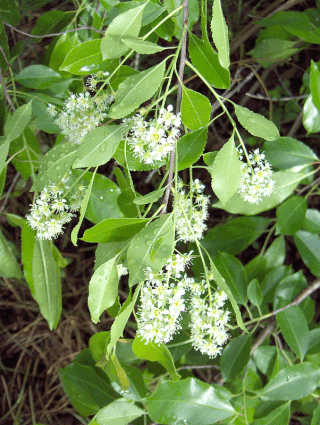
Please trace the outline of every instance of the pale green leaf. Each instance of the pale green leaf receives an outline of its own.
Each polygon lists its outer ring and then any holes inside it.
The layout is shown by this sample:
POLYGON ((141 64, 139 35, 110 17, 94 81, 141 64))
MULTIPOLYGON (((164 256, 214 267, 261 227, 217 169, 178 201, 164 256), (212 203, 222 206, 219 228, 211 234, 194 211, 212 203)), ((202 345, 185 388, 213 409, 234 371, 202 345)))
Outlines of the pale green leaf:
POLYGON ((102 57, 100 49, 101 40, 90 40, 82 43, 79 43, 69 51, 59 69, 59 70, 63 71, 67 71, 73 74, 78 75, 86 75, 97 71, 101 68, 102 57))
POLYGON ((294 239, 299 253, 302 259, 306 266, 310 269, 311 273, 317 277, 320 277, 320 238, 318 235, 314 234, 304 231, 300 231, 295 234, 294 239))
POLYGON ((121 42, 127 46, 131 49, 141 54, 152 54, 165 50, 165 47, 160 46, 154 43, 144 40, 141 39, 121 38, 121 42))
POLYGON ((307 98, 304 105, 303 110, 303 117, 302 121, 303 125, 307 132, 307 134, 311 134, 320 132, 320 111, 317 109, 312 100, 312 95, 310 94, 307 98))
POLYGON ((6 142, 10 142, 20 136, 27 125, 31 119, 32 109, 31 102, 30 102, 18 108, 7 120, 4 127, 4 133, 6 137, 6 142))
POLYGON ((317 66, 314 62, 315 61, 311 60, 310 79, 310 87, 312 98, 313 103, 316 107, 319 111, 320 109, 320 72, 317 66))
POLYGON ((33 268, 32 270, 33 260, 32 262, 33 256, 34 247, 36 240, 36 231, 32 229, 26 222, 21 229, 21 253, 24 275, 33 296, 35 296, 33 278, 33 268))
POLYGON ((87 242, 101 242, 105 243, 112 242, 118 242, 123 241, 129 239, 141 230, 150 221, 149 219, 129 218, 117 218, 115 219, 108 219, 104 220, 95 226, 85 231, 82 239, 87 242))
POLYGON ((282 234, 287 235, 293 235, 299 231, 303 225, 305 216, 307 209, 307 203, 306 199, 300 196, 293 196, 285 201, 278 207, 276 211, 277 223, 279 229, 282 234))
POLYGON ((263 300, 263 294, 262 294, 258 279, 253 279, 248 286, 247 290, 248 298, 251 303, 256 306, 260 306, 263 300))
POLYGON ((21 279, 23 276, 16 257, 14 253, 12 244, 5 238, 1 230, 0 231, 0 277, 15 278, 21 279))
POLYGON ((166 189, 166 187, 160 189, 149 193, 149 194, 142 196, 137 197, 132 201, 137 205, 143 205, 155 202, 163 195, 166 189))
POLYGON ((213 41, 218 51, 219 61, 222 67, 228 69, 230 65, 230 53, 228 35, 228 29, 223 13, 221 5, 220 0, 214 0, 212 8, 212 12, 211 29, 213 41))
POLYGON ((222 376, 225 381, 233 381, 244 369, 248 362, 250 358, 251 342, 251 335, 247 334, 248 335, 242 335, 232 339, 223 350, 220 361, 220 367, 222 376))
POLYGON ((124 399, 120 399, 111 403, 104 407, 93 417, 89 423, 89 425, 126 425, 130 423, 137 418, 145 414, 145 411, 139 408, 135 405, 128 401, 124 399))
POLYGON ((188 89, 183 85, 182 86, 181 118, 183 124, 191 130, 197 130, 206 125, 210 122, 210 117, 212 108, 209 99, 201 94, 195 91, 188 89))
POLYGON ((234 104, 235 110, 236 115, 240 123, 248 132, 254 136, 260 137, 266 140, 271 141, 279 138, 280 136, 279 132, 277 128, 274 123, 263 116, 248 109, 244 107, 234 104))
POLYGON ((291 402, 289 401, 274 410, 266 416, 260 418, 252 422, 251 425, 288 425, 289 423, 291 413, 290 410, 290 406, 291 402))
POLYGON ((0 173, 4 169, 6 161, 6 159, 8 155, 9 151, 10 143, 9 141, 4 141, 4 142, 0 147, 0 173))

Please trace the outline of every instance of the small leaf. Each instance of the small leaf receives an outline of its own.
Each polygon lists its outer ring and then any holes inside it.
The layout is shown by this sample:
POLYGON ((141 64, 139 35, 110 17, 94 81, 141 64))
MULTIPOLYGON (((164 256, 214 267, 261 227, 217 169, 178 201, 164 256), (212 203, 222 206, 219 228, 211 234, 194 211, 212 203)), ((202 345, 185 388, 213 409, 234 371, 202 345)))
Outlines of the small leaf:
POLYGON ((201 94, 192 90, 188 89, 183 85, 182 86, 181 118, 183 124, 191 130, 197 130, 206 125, 210 122, 210 117, 212 108, 209 99, 201 94))
POLYGON ((138 358, 151 361, 160 363, 170 374, 173 381, 176 381, 180 379, 180 376, 177 371, 175 367, 173 359, 167 347, 163 344, 156 344, 152 342, 145 343, 142 339, 136 336, 132 345, 132 349, 138 358))
POLYGON ((18 108, 7 120, 4 127, 4 133, 6 137, 6 142, 10 142, 20 136, 27 125, 30 121, 32 112, 31 102, 30 102, 18 108))
POLYGON ((247 292, 249 301, 254 305, 256 306, 260 306, 263 300, 263 295, 261 291, 258 279, 253 279, 248 286, 247 292))
POLYGON ((218 51, 219 61, 222 67, 228 69, 230 65, 230 59, 229 57, 230 53, 228 35, 228 29, 223 13, 221 5, 220 0, 214 0, 212 8, 212 13, 211 28, 213 41, 218 51))
POLYGON ((199 130, 188 133, 181 137, 178 141, 177 145, 178 167, 178 171, 182 170, 189 167, 200 159, 202 153, 205 147, 207 140, 208 128, 204 128, 199 130))
POLYGON ((274 123, 263 116, 248 109, 244 107, 234 104, 236 115, 240 123, 248 132, 254 136, 260 137, 266 140, 271 141, 279 138, 280 136, 279 132, 277 128, 274 123))
POLYGON ((145 411, 139 408, 135 405, 130 402, 123 399, 119 399, 103 407, 91 420, 88 425, 126 425, 143 415, 145 415, 145 411))
POLYGON ((235 379, 244 369, 248 362, 250 357, 251 343, 251 335, 242 335, 232 339, 224 349, 221 356, 220 363, 221 372, 222 376, 225 381, 231 381, 235 379))
POLYGON ((144 205, 155 202, 163 195, 166 189, 166 187, 154 191, 149 193, 149 194, 142 196, 137 197, 132 201, 137 205, 144 205))
POLYGON ((301 310, 298 306, 293 306, 277 314, 277 323, 279 326, 282 334, 284 338, 287 343, 297 356, 302 362, 308 348, 309 336, 308 337, 309 332, 308 325, 304 315, 301 310))
POLYGON ((91 167, 98 166, 105 164, 110 160, 117 149, 121 140, 122 132, 122 127, 118 125, 109 125, 96 128, 86 134, 77 152, 75 160, 73 164, 73 168, 91 167))
POLYGON ((280 205, 276 210, 277 224, 279 228, 281 233, 285 235, 293 235, 299 231, 303 225, 306 212, 307 208, 307 203, 305 198, 298 196, 293 196, 280 205))
POLYGON ((294 239, 299 253, 302 259, 305 264, 310 270, 313 275, 320 278, 320 236, 304 231, 300 231, 295 234, 294 239))
POLYGON ((118 284, 119 280, 118 276, 117 267, 119 256, 117 255, 100 266, 95 272, 89 282, 89 290, 88 305, 92 321, 95 323, 99 322, 101 314, 115 303, 118 293, 118 284))
POLYGON ((232 197, 239 187, 241 178, 241 163, 238 157, 238 153, 234 143, 234 135, 229 140, 218 153, 210 169, 210 173, 212 178, 212 188, 224 206, 228 200, 232 197))
POLYGON ((85 231, 82 240, 89 242, 101 242, 105 243, 110 242, 118 242, 123 241, 129 239, 141 230, 150 221, 149 219, 129 218, 120 218, 118 219, 108 219, 104 220, 95 226, 85 231))
POLYGON ((73 74, 78 75, 86 75, 98 71, 101 67, 102 57, 100 49, 101 39, 97 40, 91 40, 80 43, 74 47, 69 51, 59 69, 59 70, 63 71, 67 71, 73 74))
POLYGON ((137 39, 125 38, 121 38, 121 42, 127 46, 131 49, 141 54, 152 54, 165 50, 165 47, 159 46, 156 44, 145 40, 137 39))
POLYGON ((162 81, 165 69, 165 60, 159 64, 139 73, 129 77, 123 82, 119 86, 115 96, 115 101, 108 114, 110 118, 122 118, 128 115, 144 102, 152 97, 158 89, 162 81))

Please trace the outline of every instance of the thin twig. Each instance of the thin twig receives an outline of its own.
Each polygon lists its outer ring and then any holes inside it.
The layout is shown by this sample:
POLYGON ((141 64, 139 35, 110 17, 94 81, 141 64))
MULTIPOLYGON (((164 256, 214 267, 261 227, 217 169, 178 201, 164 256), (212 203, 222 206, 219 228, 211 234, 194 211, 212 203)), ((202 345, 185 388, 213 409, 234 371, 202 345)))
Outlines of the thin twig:
POLYGON ((269 100, 277 102, 288 101, 295 100, 299 100, 304 99, 310 95, 307 95, 295 96, 276 98, 268 98, 259 94, 252 94, 248 92, 247 91, 246 95, 252 98, 264 100, 269 101, 269 100))
POLYGON ((275 324, 273 320, 272 322, 268 324, 258 336, 254 343, 253 344, 250 353, 251 356, 255 350, 262 344, 269 335, 275 328, 275 324))
POLYGON ((7 200, 8 202, 9 197, 15 186, 19 177, 20 177, 20 173, 18 171, 14 178, 7 192, 2 205, 0 208, 0 213, 1 215, 6 206, 7 200))
POLYGON ((0 50, 8 67, 10 67, 10 64, 2 47, 1 46, 0 44, 0 50))
POLYGON ((177 371, 183 370, 194 369, 216 369, 220 370, 220 367, 217 365, 203 365, 199 366, 183 366, 178 368, 177 371))
POLYGON ((310 188, 318 184, 319 182, 320 184, 320 177, 319 177, 316 179, 311 183, 301 189, 297 194, 297 196, 299 196, 310 188))
MULTIPOLYGON (((179 82, 178 86, 177 99, 176 113, 178 114, 180 112, 182 96, 182 84, 187 52, 187 39, 188 17, 188 0, 183 0, 183 23, 184 33, 182 42, 181 47, 179 69, 178 75, 179 82)), ((170 156, 169 165, 169 173, 167 182, 169 183, 165 192, 163 200, 164 208, 162 209, 161 214, 165 214, 167 210, 168 203, 170 195, 170 189, 173 179, 174 170, 175 166, 175 149, 173 149, 170 156)))
POLYGON ((17 111, 16 110, 16 109, 12 102, 7 90, 3 76, 2 71, 0 66, 0 82, 3 88, 4 93, 5 97, 13 112, 17 111))
POLYGON ((91 30, 98 33, 103 34, 104 34, 104 30, 99 30, 93 27, 88 26, 84 25, 78 28, 74 29, 66 30, 62 32, 57 33, 53 33, 41 35, 36 35, 27 33, 18 29, 11 25, 6 22, 3 23, 15 31, 31 38, 41 39, 55 36, 59 36, 67 33, 74 32, 82 30, 91 30))

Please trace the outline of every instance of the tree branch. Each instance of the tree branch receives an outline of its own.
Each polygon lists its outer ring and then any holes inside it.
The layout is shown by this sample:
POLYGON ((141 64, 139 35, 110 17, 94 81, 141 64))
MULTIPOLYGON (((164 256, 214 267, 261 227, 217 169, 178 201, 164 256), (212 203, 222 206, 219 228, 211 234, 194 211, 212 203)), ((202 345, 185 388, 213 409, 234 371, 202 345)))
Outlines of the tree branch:
POLYGON ((104 34, 104 31, 96 29, 96 28, 84 25, 78 28, 74 29, 66 30, 62 32, 42 35, 38 35, 30 34, 20 30, 9 24, 5 22, 4 23, 5 25, 11 28, 15 31, 31 38, 34 38, 39 39, 62 35, 66 33, 74 32, 82 30, 91 30, 98 33, 103 34, 104 34))
POLYGON ((4 93, 5 97, 13 112, 17 111, 16 110, 16 109, 12 102, 7 90, 3 76, 2 71, 0 66, 0 82, 3 88, 4 93))

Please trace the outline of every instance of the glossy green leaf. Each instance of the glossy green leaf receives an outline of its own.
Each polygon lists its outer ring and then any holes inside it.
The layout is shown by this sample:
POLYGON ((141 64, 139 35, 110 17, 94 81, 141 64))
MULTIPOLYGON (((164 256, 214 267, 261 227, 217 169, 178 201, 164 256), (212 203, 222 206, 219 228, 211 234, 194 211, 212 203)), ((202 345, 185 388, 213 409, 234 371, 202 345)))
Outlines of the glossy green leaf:
POLYGON ((191 132, 186 134, 180 138, 177 144, 178 167, 178 171, 182 170, 189 167, 197 161, 199 160, 205 147, 207 140, 208 128, 204 128, 199 130, 191 132))
POLYGON ((90 40, 79 44, 72 48, 66 56, 59 70, 67 71, 76 75, 85 75, 96 72, 100 69, 100 65, 102 61, 102 56, 100 50, 100 46, 101 40, 90 40))
POLYGON ((117 269, 117 264, 119 259, 118 255, 100 266, 95 272, 89 282, 89 290, 88 305, 92 321, 95 323, 99 322, 101 314, 115 303, 118 293, 118 285, 119 279, 117 269))
POLYGON ((269 269, 283 265, 286 255, 286 245, 284 237, 281 235, 274 239, 274 240, 267 250, 264 255, 264 257, 266 261, 266 265, 267 269, 269 269))
POLYGON ((296 365, 294 365, 280 371, 264 388, 261 392, 261 395, 272 399, 281 400, 298 400, 308 395, 316 389, 320 379, 320 369, 311 363, 304 362, 296 365))
POLYGON ((119 241, 121 242, 99 243, 98 245, 95 254, 95 264, 94 268, 96 269, 106 262, 113 258, 114 257, 124 248, 127 243, 126 241, 119 241))
POLYGON ((223 13, 221 5, 220 0, 214 0, 212 8, 212 12, 211 29, 213 41, 218 51, 219 61, 222 67, 228 69, 230 65, 230 54, 228 34, 228 29, 223 13))
POLYGON ((302 362, 308 348, 308 335, 309 331, 307 322, 304 315, 301 310, 298 306, 293 306, 277 314, 276 318, 282 334, 285 340, 290 347, 299 358, 302 362))
POLYGON ((129 246, 127 254, 127 258, 129 273, 129 285, 132 286, 137 283, 145 280, 145 274, 144 270, 149 266, 154 273, 158 273, 162 268, 168 259, 171 257, 174 246, 174 235, 173 218, 171 214, 165 214, 151 223, 134 236, 129 246))
POLYGON ((320 212, 316 209, 307 209, 303 225, 303 228, 307 231, 311 233, 315 233, 320 234, 320 212))
POLYGON ((77 412, 85 416, 95 414, 103 407, 118 398, 118 394, 114 391, 106 374, 93 364, 84 364, 73 361, 71 364, 59 371, 59 375, 60 381, 64 390, 77 412))
POLYGON ((260 306, 263 300, 263 295, 260 287, 259 282, 257 279, 253 279, 248 286, 247 290, 248 298, 251 303, 256 306, 260 306))
POLYGON ((305 172, 296 173, 288 171, 273 172, 272 178, 275 182, 275 188, 273 193, 269 197, 264 197, 259 204, 251 204, 241 198, 239 193, 236 193, 229 199, 224 208, 220 202, 214 204, 215 207, 224 209, 226 211, 233 214, 255 215, 273 208, 285 200, 294 190, 305 176, 305 172))
POLYGON ((320 111, 317 109, 312 100, 312 95, 309 95, 305 102, 303 109, 303 119, 302 121, 303 125, 307 132, 307 134, 311 134, 320 132, 320 111))
MULTIPOLYGON (((54 47, 50 57, 49 66, 53 69, 58 72, 61 66, 67 55, 79 42, 78 34, 76 32, 70 36, 69 34, 64 34, 59 37, 54 47)), ((66 76, 70 76, 70 73, 64 71, 60 71, 61 75, 66 76)))
POLYGON ((123 13, 122 13, 115 18, 108 27, 106 31, 105 36, 101 41, 101 51, 103 59, 110 59, 117 58, 125 54, 129 50, 128 46, 121 42, 121 38, 137 38, 140 32, 142 16, 146 3, 145 3, 137 7, 130 9, 123 13))
POLYGON ((303 225, 306 212, 307 208, 307 203, 305 198, 298 196, 293 196, 280 205, 276 210, 277 224, 281 233, 285 235, 293 235, 299 231, 303 225))
POLYGON ((231 381, 235 379, 244 369, 248 362, 250 357, 251 343, 251 335, 242 335, 238 337, 232 339, 224 349, 221 356, 220 361, 220 367, 222 376, 225 381, 231 381))
POLYGON ((176 381, 180 379, 180 376, 177 371, 175 367, 173 359, 167 347, 163 344, 158 345, 152 342, 147 343, 141 339, 137 336, 136 336, 133 343, 132 348, 134 352, 138 358, 151 361, 160 363, 169 373, 173 381, 176 381))
POLYGON ((314 410, 312 420, 311 425, 318 425, 320 422, 320 405, 318 405, 318 407, 314 410))
POLYGON ((197 69, 209 83, 213 86, 217 88, 228 88, 230 84, 230 76, 229 71, 222 67, 219 61, 218 55, 212 48, 208 46, 201 40, 193 34, 189 32, 189 36, 190 40, 189 45, 189 54, 193 64, 197 69))
POLYGON ((137 205, 145 205, 150 203, 155 202, 163 195, 166 189, 166 187, 160 189, 149 193, 149 194, 142 196, 137 197, 132 201, 137 205))
MULTIPOLYGON (((165 40, 169 42, 171 42, 175 29, 175 25, 172 18, 168 18, 160 25, 155 29, 155 33, 160 37, 165 40)), ((165 14, 161 16, 160 16, 155 20, 154 25, 156 25, 160 23, 163 19, 167 17, 169 13, 167 12, 169 11, 165 10, 165 14)))
POLYGON ((10 142, 20 136, 27 125, 31 119, 32 109, 31 102, 30 102, 18 108, 7 120, 4 127, 4 133, 6 137, 6 142, 10 142))
POLYGON ((15 81, 26 87, 33 89, 44 89, 49 88, 52 84, 57 82, 61 79, 61 75, 57 72, 50 68, 44 65, 30 65, 19 72, 15 77, 15 81))
POLYGON ((96 128, 87 133, 82 142, 77 152, 75 160, 73 164, 73 168, 77 168, 92 167, 102 165, 108 162, 112 157, 120 142, 122 133, 122 127, 118 125, 109 125, 96 128))
POLYGON ((277 128, 274 123, 263 116, 248 109, 244 107, 234 104, 235 111, 237 118, 242 126, 251 134, 254 136, 260 137, 266 140, 271 141, 279 138, 280 136, 279 132, 277 128))
POLYGON ((120 399, 111 403, 104 407, 93 417, 89 423, 89 425, 126 425, 130 423, 137 418, 145 414, 144 410, 140 409, 135 405, 128 401, 124 399, 120 399))
POLYGON ((218 256, 215 258, 214 263, 220 273, 225 280, 237 303, 240 304, 245 304, 247 299, 246 292, 246 278, 244 270, 241 261, 229 254, 222 252, 220 252, 218 256))
POLYGON ((121 37, 121 42, 127 46, 129 48, 141 54, 152 54, 165 50, 165 47, 160 46, 154 43, 144 40, 140 39, 122 38, 121 37))
POLYGON ((39 171, 36 179, 34 183, 34 188, 40 192, 44 187, 48 185, 48 182, 56 183, 60 182, 65 175, 70 169, 75 157, 78 146, 73 143, 66 142, 55 146, 41 159, 39 171))
MULTIPOLYGON (((32 35, 44 35, 50 33, 58 32, 62 31, 65 27, 74 17, 74 11, 64 12, 57 10, 51 10, 40 15, 32 31, 32 35)), ((37 42, 42 41, 40 37, 37 42)))
POLYGON ((0 229, 0 277, 15 278, 21 279, 23 276, 16 257, 14 254, 13 247, 9 241, 5 237, 0 229))
POLYGON ((310 164, 318 159, 317 155, 313 151, 313 150, 303 143, 293 138, 289 137, 282 137, 271 142, 266 142, 263 147, 264 152, 267 160, 272 166, 280 170, 290 168, 297 166, 310 164))
POLYGON ((212 180, 211 184, 216 196, 220 199, 221 203, 225 206, 227 202, 235 193, 239 187, 241 178, 241 162, 239 159, 237 150, 234 143, 234 135, 228 141, 218 153, 212 165, 209 170, 211 175, 212 180))
POLYGON ((9 0, 0 0, 0 10, 2 19, 9 24, 15 27, 19 23, 20 15, 16 5, 15 1, 9 0))
POLYGON ((93 227, 85 231, 82 239, 87 242, 118 242, 123 241, 129 239, 141 230, 148 223, 149 219, 129 218, 117 218, 115 219, 108 219, 104 220, 100 223, 93 227))
MULTIPOLYGON (((310 79, 310 87, 312 98, 313 103, 319 111, 320 109, 320 72, 317 66, 313 60, 311 60, 310 79)), ((320 41, 320 36, 319 38, 319 43, 320 41)))
POLYGON ((42 315, 47 320, 50 330, 52 330, 56 328, 60 318, 62 306, 61 295, 61 285, 59 272, 59 268, 52 253, 51 241, 43 240, 36 240, 34 246, 33 252, 32 267, 34 291, 34 297, 38 304, 42 315))
POLYGON ((260 418, 252 422, 251 425, 288 425, 289 423, 291 414, 290 407, 291 402, 289 401, 274 410, 266 416, 260 418))
POLYGON ((126 189, 121 192, 117 199, 117 203, 124 216, 130 218, 134 218, 138 216, 139 211, 137 206, 134 202, 135 198, 136 200, 135 193, 130 189, 126 189))
POLYGON ((88 204, 95 176, 97 169, 98 168, 96 168, 93 174, 90 182, 81 203, 79 220, 77 224, 73 229, 71 233, 71 240, 74 245, 77 246, 77 242, 78 236, 79 231, 84 218, 85 214, 88 204))
POLYGON ((311 273, 317 277, 320 277, 320 238, 318 235, 307 232, 301 230, 295 234, 294 239, 299 253, 302 259, 306 266, 310 269, 311 273))
POLYGON ((139 73, 127 78, 125 81, 120 84, 115 96, 115 101, 110 110, 108 115, 112 118, 123 118, 133 111, 145 101, 151 98, 157 91, 162 81, 165 69, 165 60, 159 64, 139 73))
POLYGON ((188 89, 182 84, 182 91, 181 114, 181 119, 184 125, 191 130, 197 130, 206 125, 210 122, 211 111, 212 109, 209 99, 201 94, 195 91, 188 89))
POLYGON ((152 420, 164 424, 170 424, 184 421, 191 425, 210 425, 224 419, 234 415, 235 411, 229 402, 223 397, 218 392, 214 387, 194 378, 188 378, 177 382, 161 382, 157 389, 146 401, 148 414, 152 420))

